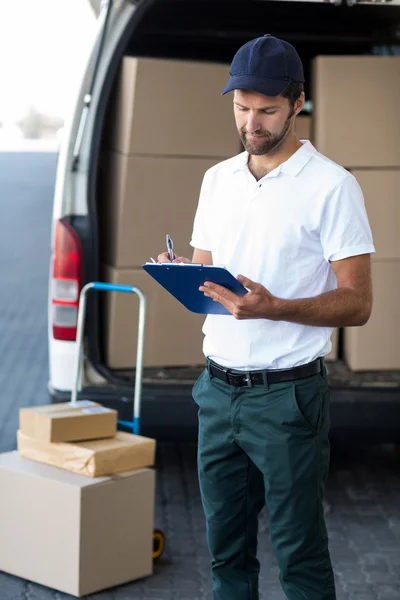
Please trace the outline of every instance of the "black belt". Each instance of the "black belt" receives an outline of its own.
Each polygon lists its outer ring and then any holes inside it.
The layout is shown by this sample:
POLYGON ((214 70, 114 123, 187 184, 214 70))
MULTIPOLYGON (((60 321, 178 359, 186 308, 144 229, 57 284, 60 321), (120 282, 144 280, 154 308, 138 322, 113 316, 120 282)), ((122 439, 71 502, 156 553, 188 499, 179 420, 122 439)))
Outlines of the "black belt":
POLYGON ((306 378, 317 374, 321 372, 323 368, 323 358, 321 357, 310 363, 289 369, 272 370, 252 371, 239 371, 225 368, 209 359, 207 361, 207 368, 210 375, 219 379, 232 386, 236 387, 260 385, 268 386, 270 384, 288 382, 298 379, 306 378))

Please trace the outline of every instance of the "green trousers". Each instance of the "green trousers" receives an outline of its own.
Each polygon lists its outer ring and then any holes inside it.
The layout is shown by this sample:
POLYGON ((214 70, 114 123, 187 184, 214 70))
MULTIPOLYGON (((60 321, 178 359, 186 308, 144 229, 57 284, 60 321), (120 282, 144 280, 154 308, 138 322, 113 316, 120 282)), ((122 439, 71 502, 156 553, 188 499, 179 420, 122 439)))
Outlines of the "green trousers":
POLYGON ((194 384, 193 397, 199 409, 198 467, 200 490, 206 522, 207 540, 212 559, 213 600, 259 600, 259 564, 257 557, 258 516, 265 503, 269 512, 271 541, 279 567, 281 584, 288 600, 336 600, 335 588, 323 511, 323 489, 329 467, 329 389, 325 367, 320 374, 292 382, 250 387, 236 388, 210 376, 207 368, 194 384))

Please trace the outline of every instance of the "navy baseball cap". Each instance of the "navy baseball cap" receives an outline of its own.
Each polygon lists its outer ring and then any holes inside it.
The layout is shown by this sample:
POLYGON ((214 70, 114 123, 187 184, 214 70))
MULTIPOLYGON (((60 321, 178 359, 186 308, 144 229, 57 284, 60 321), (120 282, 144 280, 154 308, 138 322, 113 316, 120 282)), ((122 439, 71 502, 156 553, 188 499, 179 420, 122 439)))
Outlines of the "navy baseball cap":
POLYGON ((263 37, 254 39, 246 43, 236 52, 230 67, 230 79, 222 94, 223 95, 236 89, 244 89, 257 92, 266 96, 279 96, 291 82, 305 82, 302 62, 296 50, 290 43, 266 33, 263 37))

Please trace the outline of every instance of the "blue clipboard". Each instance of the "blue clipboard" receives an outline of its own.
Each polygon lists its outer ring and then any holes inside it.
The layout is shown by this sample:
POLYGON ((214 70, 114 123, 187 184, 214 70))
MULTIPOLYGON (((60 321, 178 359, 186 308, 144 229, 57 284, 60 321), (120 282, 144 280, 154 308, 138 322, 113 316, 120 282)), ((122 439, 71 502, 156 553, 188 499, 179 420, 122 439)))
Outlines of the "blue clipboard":
POLYGON ((215 314, 230 315, 223 305, 206 296, 198 289, 206 280, 223 286, 238 295, 243 296, 249 291, 225 268, 212 265, 208 265, 177 263, 146 263, 141 267, 158 282, 163 287, 189 310, 192 312, 202 314, 215 314))

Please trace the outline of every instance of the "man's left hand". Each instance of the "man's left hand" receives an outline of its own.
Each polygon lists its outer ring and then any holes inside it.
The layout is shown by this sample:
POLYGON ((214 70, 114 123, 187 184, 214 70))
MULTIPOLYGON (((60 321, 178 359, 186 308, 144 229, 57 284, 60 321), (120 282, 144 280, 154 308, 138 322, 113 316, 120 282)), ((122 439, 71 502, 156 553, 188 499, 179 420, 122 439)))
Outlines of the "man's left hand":
POLYGON ((278 314, 277 305, 278 299, 271 294, 266 288, 259 283, 254 282, 248 278, 238 274, 237 280, 245 287, 249 290, 244 296, 240 296, 230 291, 226 288, 220 285, 210 282, 206 282, 198 288, 207 296, 220 303, 238 320, 247 319, 261 319, 278 320, 278 314))

